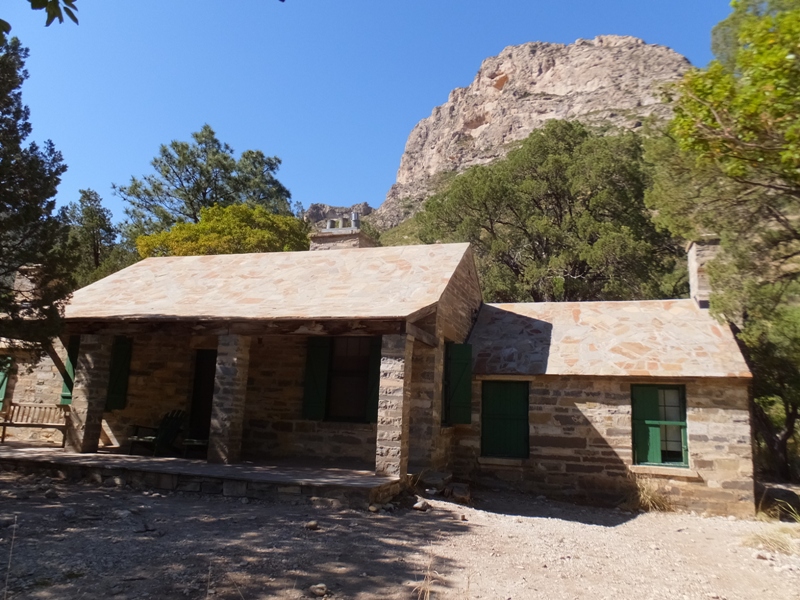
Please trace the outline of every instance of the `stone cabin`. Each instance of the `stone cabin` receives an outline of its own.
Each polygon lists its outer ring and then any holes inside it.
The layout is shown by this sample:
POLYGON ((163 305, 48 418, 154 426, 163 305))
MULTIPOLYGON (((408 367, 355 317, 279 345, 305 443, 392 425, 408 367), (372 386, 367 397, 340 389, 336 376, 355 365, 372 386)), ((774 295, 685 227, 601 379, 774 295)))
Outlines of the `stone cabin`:
POLYGON ((64 336, 54 342, 51 357, 27 372, 23 355, 0 351, 17 362, 0 377, 0 400, 72 403, 72 419, 67 438, 68 450, 93 453, 101 446, 124 453, 135 424, 156 425, 165 412, 178 408, 189 413, 185 437, 209 440, 207 461, 221 463, 296 458, 340 466, 372 464, 377 474, 399 477, 428 470, 449 470, 458 478, 510 484, 535 493, 604 502, 620 502, 637 478, 647 478, 681 508, 746 516, 754 513, 750 426, 747 403, 750 375, 730 330, 712 319, 700 305, 702 299, 641 302, 483 304, 472 252, 467 244, 364 248, 350 238, 343 245, 329 229, 316 243, 340 245, 325 252, 150 258, 75 292, 66 310, 64 336))

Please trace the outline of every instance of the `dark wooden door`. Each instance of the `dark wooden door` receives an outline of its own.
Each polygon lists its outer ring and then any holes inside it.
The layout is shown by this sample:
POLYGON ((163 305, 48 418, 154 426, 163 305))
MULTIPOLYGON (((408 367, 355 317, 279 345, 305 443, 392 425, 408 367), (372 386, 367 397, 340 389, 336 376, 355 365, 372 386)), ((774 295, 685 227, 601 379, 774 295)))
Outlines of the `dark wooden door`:
POLYGON ((484 381, 482 388, 482 429, 481 442, 482 456, 504 458, 529 458, 529 415, 528 382, 510 381, 484 381))
POLYGON ((196 350, 195 364, 189 425, 189 437, 193 439, 207 439, 209 435, 216 366, 217 350, 196 350))

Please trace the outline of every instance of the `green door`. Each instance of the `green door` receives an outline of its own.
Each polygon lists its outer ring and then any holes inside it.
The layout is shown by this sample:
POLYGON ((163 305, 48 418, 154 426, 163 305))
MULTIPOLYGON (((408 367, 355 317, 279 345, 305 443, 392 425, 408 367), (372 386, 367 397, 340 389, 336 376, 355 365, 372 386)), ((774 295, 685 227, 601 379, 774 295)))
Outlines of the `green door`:
POLYGON ((515 381, 484 381, 482 387, 482 405, 481 454, 486 457, 509 458, 529 458, 529 402, 528 383, 515 381))

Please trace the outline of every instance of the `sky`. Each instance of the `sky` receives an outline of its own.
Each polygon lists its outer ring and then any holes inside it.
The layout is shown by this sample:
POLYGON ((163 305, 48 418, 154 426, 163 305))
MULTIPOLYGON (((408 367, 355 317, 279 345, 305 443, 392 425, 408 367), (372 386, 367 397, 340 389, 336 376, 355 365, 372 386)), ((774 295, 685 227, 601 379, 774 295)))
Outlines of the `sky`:
POLYGON ((153 172, 149 165, 161 145, 176 139, 186 141, 207 122, 238 154, 256 148, 283 161, 277 178, 290 189, 294 201, 346 206, 361 202, 379 207, 395 178, 407 137, 416 123, 445 101, 451 89, 469 85, 484 58, 498 54, 504 47, 532 41, 568 43, 605 34, 630 35, 673 48, 699 67, 710 62, 710 29, 730 12, 728 0, 285 0, 78 0, 79 26, 68 21, 45 28, 45 13, 31 10, 27 0, 4 0, 0 13, 30 52, 27 68, 31 77, 22 85, 23 102, 30 107, 34 141, 52 140, 68 165, 57 195, 59 205, 78 199, 81 188, 97 190, 118 221, 123 217, 123 204, 110 187, 153 172))

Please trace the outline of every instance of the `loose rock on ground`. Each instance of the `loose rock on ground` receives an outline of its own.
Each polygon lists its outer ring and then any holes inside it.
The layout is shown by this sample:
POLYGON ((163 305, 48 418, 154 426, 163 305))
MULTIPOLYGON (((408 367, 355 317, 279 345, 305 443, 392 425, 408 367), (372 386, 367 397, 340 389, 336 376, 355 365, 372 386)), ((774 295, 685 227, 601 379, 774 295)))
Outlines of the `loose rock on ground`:
POLYGON ((778 533, 795 535, 798 525, 676 514, 643 514, 576 506, 518 493, 472 489, 468 507, 438 497, 426 499, 427 511, 412 510, 408 501, 372 512, 304 497, 272 502, 254 500, 246 505, 227 497, 102 487, 94 483, 47 482, 45 490, 54 489, 58 498, 45 498, 42 477, 0 471, 0 564, 6 565, 14 539, 8 579, 8 599, 100 598, 123 599, 291 599, 310 598, 407 600, 431 590, 434 599, 504 599, 593 600, 660 599, 793 600, 800 598, 800 558, 765 546, 778 533))

